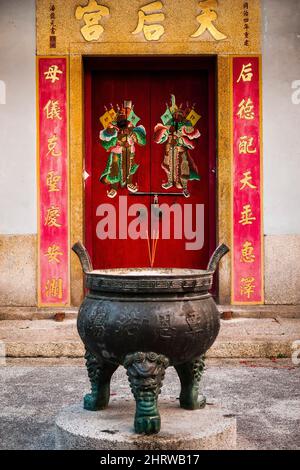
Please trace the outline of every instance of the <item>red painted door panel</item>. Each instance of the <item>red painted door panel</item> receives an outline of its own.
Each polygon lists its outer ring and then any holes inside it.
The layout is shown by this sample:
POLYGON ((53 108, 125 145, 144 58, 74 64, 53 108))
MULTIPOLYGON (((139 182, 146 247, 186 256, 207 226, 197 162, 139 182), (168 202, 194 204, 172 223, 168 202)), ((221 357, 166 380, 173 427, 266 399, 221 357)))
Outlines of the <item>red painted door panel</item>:
POLYGON ((181 207, 182 221, 188 204, 192 206, 192 227, 195 231, 196 204, 204 204, 204 228, 202 222, 200 230, 204 230, 204 247, 200 250, 186 250, 186 239, 176 239, 167 240, 158 239, 154 266, 167 267, 188 267, 193 268, 206 267, 209 254, 209 140, 209 118, 208 98, 209 92, 207 71, 178 71, 170 73, 160 72, 152 79, 151 86, 156 99, 151 102, 151 130, 160 121, 160 117, 165 111, 166 107, 165 102, 169 101, 170 93, 175 95, 177 105, 183 104, 184 109, 187 102, 196 104, 195 109, 202 116, 195 127, 200 130, 201 136, 193 141, 195 148, 189 152, 197 167, 200 181, 196 180, 188 181, 189 198, 184 197, 182 191, 174 186, 167 190, 162 189, 162 182, 167 182, 167 175, 161 166, 165 152, 165 144, 153 144, 153 135, 151 145, 151 191, 155 192, 178 193, 178 196, 158 196, 159 202, 171 206, 175 204, 181 207))
MULTIPOLYGON (((149 246, 156 245, 154 267, 180 267, 205 268, 210 255, 215 247, 215 141, 214 60, 154 59, 118 59, 111 60, 99 59, 85 63, 85 124, 86 144, 85 169, 90 176, 85 180, 85 211, 86 245, 90 253, 95 268, 128 267, 150 267, 149 246), (196 204, 204 204, 204 246, 199 250, 186 250, 186 239, 175 239, 171 228, 171 239, 167 240, 158 239, 157 243, 141 239, 133 240, 119 233, 120 203, 120 196, 127 196, 127 205, 144 203, 150 216, 154 196, 129 193, 126 188, 119 189, 117 195, 113 200, 107 197, 107 186, 98 180, 104 169, 109 153, 104 150, 99 139, 99 133, 103 127, 98 119, 104 112, 104 106, 110 107, 110 103, 121 105, 124 100, 132 100, 135 113, 141 118, 139 123, 145 127, 147 135, 146 146, 136 146, 136 155, 135 160, 139 167, 133 181, 138 184, 138 193, 176 193, 177 195, 158 195, 158 204, 179 204, 183 216, 186 204, 191 205, 193 216, 193 227, 195 231, 196 204), (166 174, 161 166, 164 156, 165 144, 154 143, 154 128, 165 110, 171 94, 175 94, 177 104, 196 103, 195 110, 202 116, 195 127, 200 131, 201 137, 195 141, 195 149, 189 152, 197 166, 201 181, 189 181, 188 188, 191 195, 188 199, 182 196, 182 190, 173 187, 168 190, 163 189, 161 185, 166 181, 166 174), (95 231, 102 216, 97 215, 97 208, 104 203, 112 204, 116 212, 117 239, 99 240, 95 231)), ((149 216, 148 233, 154 233, 149 216)), ((125 214, 123 197, 121 215, 125 214)), ((128 224, 135 217, 127 217, 128 224)))
MULTIPOLYGON (((135 110, 147 131, 150 127, 150 114, 147 105, 149 101, 149 79, 146 73, 125 72, 125 77, 121 72, 114 73, 107 71, 96 71, 91 78, 91 95, 92 99, 91 108, 91 167, 88 172, 90 176, 86 183, 91 185, 91 190, 89 200, 91 220, 88 220, 86 226, 89 231, 92 261, 95 268, 106 267, 134 267, 147 266, 149 262, 146 240, 132 240, 121 234, 124 239, 119 238, 120 227, 119 220, 119 200, 120 196, 129 196, 126 188, 119 190, 117 195, 113 200, 107 197, 108 186, 98 180, 104 171, 109 154, 100 144, 99 133, 103 127, 98 119, 104 112, 104 106, 110 107, 110 103, 121 105, 125 99, 133 99, 135 110), (104 203, 110 204, 115 207, 116 219, 116 239, 99 240, 96 231, 100 217, 96 215, 98 207, 104 203)), ((142 146, 136 145, 136 156, 135 160, 139 165, 135 178, 139 186, 140 191, 149 191, 150 183, 150 145, 142 146)), ((148 206, 150 202, 150 197, 139 197, 138 202, 148 206)), ((128 197, 128 204, 134 202, 128 197)), ((124 215, 124 210, 121 210, 121 215, 124 215)), ((127 219, 130 221, 134 217, 127 219)))

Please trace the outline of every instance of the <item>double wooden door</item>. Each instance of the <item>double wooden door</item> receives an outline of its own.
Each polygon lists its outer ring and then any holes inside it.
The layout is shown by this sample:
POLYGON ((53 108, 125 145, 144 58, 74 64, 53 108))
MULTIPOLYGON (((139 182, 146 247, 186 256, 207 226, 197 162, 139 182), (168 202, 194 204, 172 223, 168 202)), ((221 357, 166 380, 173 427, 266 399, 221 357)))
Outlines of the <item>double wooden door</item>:
MULTIPOLYGON (((215 150, 216 146, 215 125, 215 64, 213 59, 155 58, 120 58, 111 59, 97 58, 85 63, 85 225, 85 243, 90 253, 95 268, 150 267, 176 267, 205 268, 210 255, 215 247, 216 224, 215 219, 215 150), (117 188, 117 195, 113 198, 108 197, 109 186, 99 179, 106 167, 109 154, 103 147, 99 138, 99 134, 103 127, 99 119, 112 104, 115 110, 117 105, 122 106, 124 100, 131 100, 134 105, 134 112, 140 119, 138 125, 143 125, 146 131, 146 146, 135 145, 135 163, 139 165, 132 182, 138 187, 135 193, 128 191, 127 187, 117 188), (165 189, 161 185, 167 182, 167 175, 162 166, 166 151, 166 145, 155 142, 154 131, 156 124, 161 122, 161 117, 166 110, 166 103, 170 103, 171 94, 175 96, 177 106, 195 105, 195 111, 202 116, 194 127, 200 131, 201 136, 193 141, 194 147, 189 153, 200 179, 188 180, 188 197, 184 197, 182 189, 175 186, 165 189), (177 212, 182 218, 182 237, 173 231, 174 217, 171 210, 170 228, 170 236, 164 239, 151 222, 152 205, 177 208, 177 212), (125 232, 124 223, 128 224, 137 217, 127 213, 135 203, 147 208, 147 231, 147 237, 132 239, 125 232), (115 229, 108 227, 112 233, 108 239, 99 239, 99 224, 110 211, 110 215, 115 214, 115 229), (187 248, 190 235, 183 225, 188 222, 190 231, 195 232, 195 249, 187 248), (202 237, 204 246, 198 242, 202 237)), ((159 223, 160 233, 162 229, 160 219, 159 223)))

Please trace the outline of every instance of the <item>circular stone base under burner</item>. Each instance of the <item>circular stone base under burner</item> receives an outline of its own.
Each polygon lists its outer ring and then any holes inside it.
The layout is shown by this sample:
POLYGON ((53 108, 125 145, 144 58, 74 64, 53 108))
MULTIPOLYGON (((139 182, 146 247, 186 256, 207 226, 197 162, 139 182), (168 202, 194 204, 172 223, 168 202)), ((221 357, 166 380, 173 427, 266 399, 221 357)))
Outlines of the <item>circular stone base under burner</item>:
POLYGON ((131 450, 227 450, 236 448, 236 419, 216 405, 207 405, 204 409, 189 411, 180 408, 177 399, 160 400, 160 412, 163 423, 163 427, 160 433, 148 436, 135 434, 132 425, 132 417, 134 413, 134 401, 112 397, 109 407, 104 410, 95 412, 84 410, 82 405, 73 405, 62 409, 56 419, 56 449, 131 450))

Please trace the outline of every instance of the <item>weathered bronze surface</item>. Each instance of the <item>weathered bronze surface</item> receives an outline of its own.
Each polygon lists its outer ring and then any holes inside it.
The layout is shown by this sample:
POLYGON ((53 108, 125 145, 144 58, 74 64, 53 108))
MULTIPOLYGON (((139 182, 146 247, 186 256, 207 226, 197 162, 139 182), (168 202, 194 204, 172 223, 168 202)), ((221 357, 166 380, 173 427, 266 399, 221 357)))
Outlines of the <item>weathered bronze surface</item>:
POLYGON ((127 369, 130 385, 136 401, 135 429, 137 433, 151 434, 160 430, 160 420, 157 403, 166 367, 174 366, 179 376, 181 384, 180 406, 187 409, 195 409, 205 406, 205 397, 199 395, 199 384, 204 367, 204 355, 216 339, 220 328, 219 313, 209 290, 212 284, 213 275, 219 261, 229 250, 224 244, 218 247, 210 261, 207 270, 177 269, 123 269, 93 270, 88 254, 82 244, 79 242, 72 247, 80 259, 86 279, 86 286, 89 290, 80 308, 78 319, 78 332, 86 348, 87 367, 92 389, 90 394, 85 396, 84 407, 90 410, 104 409, 108 404, 110 381, 112 375, 119 365, 123 365, 127 369))

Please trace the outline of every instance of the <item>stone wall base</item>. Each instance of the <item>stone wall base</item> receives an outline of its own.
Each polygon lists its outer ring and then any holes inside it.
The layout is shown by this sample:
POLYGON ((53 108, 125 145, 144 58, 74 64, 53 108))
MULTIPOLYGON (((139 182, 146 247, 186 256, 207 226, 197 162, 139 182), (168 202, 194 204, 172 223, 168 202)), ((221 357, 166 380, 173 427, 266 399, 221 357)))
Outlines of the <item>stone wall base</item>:
MULTIPOLYGON (((52 318, 53 312, 66 311, 75 311, 71 309, 35 309, 37 305, 37 235, 0 235, 0 319, 52 318), (13 308, 20 307, 14 313, 13 308), (4 307, 12 308, 5 311, 4 307), (23 308, 28 306, 28 310, 23 308)), ((265 235, 265 306, 241 308, 234 307, 233 311, 246 312, 251 316, 256 312, 260 312, 262 316, 270 316, 265 312, 272 311, 266 306, 277 305, 286 305, 280 314, 291 316, 300 308, 300 235, 265 235)))

